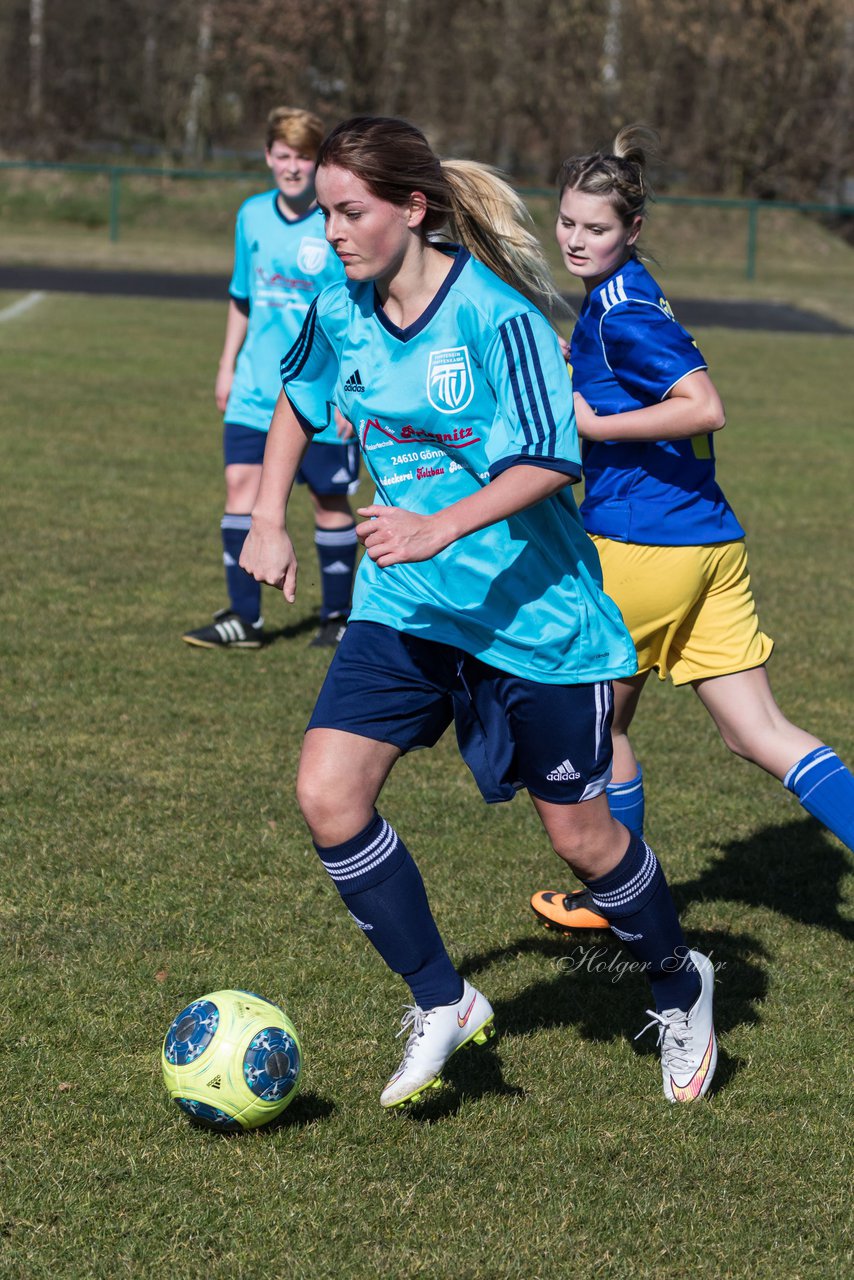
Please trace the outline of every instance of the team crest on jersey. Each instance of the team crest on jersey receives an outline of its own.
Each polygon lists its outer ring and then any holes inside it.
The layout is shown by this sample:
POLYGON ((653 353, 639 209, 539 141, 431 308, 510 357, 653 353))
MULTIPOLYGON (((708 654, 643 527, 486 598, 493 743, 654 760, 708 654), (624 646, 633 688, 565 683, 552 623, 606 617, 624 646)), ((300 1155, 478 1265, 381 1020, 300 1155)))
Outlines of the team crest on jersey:
POLYGON ((327 240, 309 237, 303 237, 300 243, 297 260, 299 268, 309 275, 318 274, 326 264, 328 249, 327 240))
POLYGON ((427 376, 427 393, 430 404, 438 411, 444 414, 452 414, 460 412, 471 402, 474 390, 469 354, 466 346, 430 352, 427 376))

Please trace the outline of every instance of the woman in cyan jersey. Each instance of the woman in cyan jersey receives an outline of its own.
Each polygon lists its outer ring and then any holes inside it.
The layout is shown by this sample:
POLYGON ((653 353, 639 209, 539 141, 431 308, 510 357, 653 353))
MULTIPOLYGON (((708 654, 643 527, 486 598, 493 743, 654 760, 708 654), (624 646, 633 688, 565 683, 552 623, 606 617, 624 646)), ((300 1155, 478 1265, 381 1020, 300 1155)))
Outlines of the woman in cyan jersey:
MULTIPOLYGON (((614 681, 614 766, 607 792, 612 814, 640 837, 644 815, 643 779, 627 733, 649 674, 694 688, 730 750, 780 779, 806 809, 850 848, 854 845, 854 779, 839 757, 818 739, 788 721, 773 698, 766 667, 773 643, 760 629, 749 580, 743 530, 716 481, 713 436, 725 423, 724 409, 696 343, 675 319, 661 288, 636 255, 648 195, 644 147, 648 132, 635 127, 621 130, 612 151, 567 159, 562 168, 556 235, 568 271, 583 282, 587 294, 571 338, 570 357, 586 486, 581 516, 599 551, 606 590, 619 606, 637 648, 638 673, 614 681)), ((585 889, 570 893, 543 890, 532 898, 533 909, 546 923, 560 928, 599 927, 607 923, 585 889)))
POLYGON ((695 1099, 707 1090, 716 1064, 710 960, 686 948, 670 894, 653 851, 611 817, 604 792, 611 770, 611 682, 635 672, 634 648, 615 607, 602 590, 598 562, 568 487, 581 473, 570 385, 558 341, 542 311, 553 299, 540 251, 517 217, 524 209, 510 188, 480 165, 438 161, 419 130, 404 121, 366 116, 345 122, 328 136, 318 153, 316 185, 328 240, 344 265, 347 281, 322 292, 282 367, 283 392, 273 418, 258 499, 241 562, 257 579, 282 586, 286 600, 295 598, 297 564, 282 515, 308 441, 338 410, 355 428, 377 493, 356 531, 367 552, 358 571, 351 621, 332 663, 304 739, 297 796, 321 859, 358 926, 412 992, 404 1057, 380 1096, 383 1107, 402 1106, 436 1085, 447 1058, 466 1042, 484 1042, 492 1033, 492 1006, 454 968, 434 922, 419 871, 399 835, 374 808, 396 759, 413 748, 432 746, 454 719, 461 751, 487 801, 505 800, 526 787, 556 851, 584 881, 636 959, 648 965, 661 1029, 664 1088, 671 1101, 695 1099), (463 244, 437 239, 443 230, 463 244))

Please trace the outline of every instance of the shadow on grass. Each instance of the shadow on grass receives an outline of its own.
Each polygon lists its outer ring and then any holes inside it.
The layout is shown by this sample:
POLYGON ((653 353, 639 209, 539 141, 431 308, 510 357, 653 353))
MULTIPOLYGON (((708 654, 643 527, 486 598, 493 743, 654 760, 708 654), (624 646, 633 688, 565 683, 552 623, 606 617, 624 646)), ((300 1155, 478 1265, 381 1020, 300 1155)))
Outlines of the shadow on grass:
POLYGON ((771 909, 795 922, 834 931, 847 940, 854 938, 854 923, 840 915, 842 900, 840 882, 851 866, 843 849, 830 841, 818 823, 810 819, 761 829, 746 840, 733 841, 724 846, 722 855, 714 864, 692 880, 672 886, 674 899, 679 910, 704 900, 726 900, 771 909))
POLYGON ((484 1046, 474 1046, 456 1054, 447 1062, 442 1072, 444 1087, 426 1096, 422 1102, 401 1110, 400 1115, 408 1120, 429 1125, 457 1114, 465 1104, 485 1096, 523 1099, 525 1094, 523 1089, 509 1084, 504 1080, 500 1061, 494 1050, 497 1039, 484 1046))
POLYGON ((319 615, 310 615, 297 622, 274 629, 269 629, 265 632, 266 648, 280 640, 289 640, 298 638, 316 630, 320 624, 319 615))
MULTIPOLYGON (((644 1011, 651 1005, 648 983, 626 951, 607 933, 592 933, 576 938, 548 935, 524 937, 500 949, 466 957, 459 969, 469 979, 492 964, 523 953, 541 955, 553 963, 553 976, 533 983, 509 1000, 494 1002, 496 1026, 504 1035, 523 1035, 542 1028, 572 1026, 588 1041, 608 1042, 635 1034, 644 1023, 644 1011)), ((769 954, 751 935, 708 931, 692 931, 691 944, 711 958, 716 966, 715 1024, 720 1033, 760 1021, 756 1006, 767 994, 766 962, 769 954)), ((640 1053, 651 1051, 642 1041, 637 1047, 640 1053)), ((656 1037, 649 1036, 654 1051, 656 1037)))
POLYGON ((192 1117, 188 1117, 190 1127, 194 1130, 214 1138, 226 1140, 238 1140, 256 1132, 267 1134, 280 1130, 290 1130, 308 1127, 328 1118, 335 1113, 336 1108, 333 1102, 310 1091, 299 1093, 292 1103, 278 1117, 255 1130, 226 1131, 214 1128, 192 1117))

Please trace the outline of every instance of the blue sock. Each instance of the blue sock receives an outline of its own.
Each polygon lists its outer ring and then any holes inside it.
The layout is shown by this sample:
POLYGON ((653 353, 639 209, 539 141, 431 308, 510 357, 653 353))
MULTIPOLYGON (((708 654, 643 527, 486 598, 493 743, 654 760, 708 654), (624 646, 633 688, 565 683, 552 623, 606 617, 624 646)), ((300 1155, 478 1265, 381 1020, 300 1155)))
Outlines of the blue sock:
POLYGON ((425 1009, 456 1002, 462 997, 463 981, 450 961, 432 916, 421 876, 413 859, 395 830, 376 812, 367 827, 351 839, 336 846, 315 848, 351 915, 389 967, 407 982, 416 1004, 425 1009))
POLYGON ((348 617, 350 608, 358 542, 355 531, 355 522, 346 527, 328 530, 315 526, 315 542, 321 573, 322 600, 320 614, 322 622, 334 617, 348 617))
POLYGON ((854 850, 854 777, 833 750, 825 745, 810 752, 791 768, 783 780, 784 785, 795 794, 804 809, 841 840, 850 850, 854 850))
POLYGON ((260 619, 261 605, 261 584, 244 571, 239 564, 239 558, 251 525, 251 515, 224 513, 221 522, 221 533, 227 590, 232 610, 252 624, 260 619))
POLYGON ((602 877, 585 882, 596 906, 608 920, 612 931, 624 944, 633 957, 646 965, 658 1012, 673 1008, 688 1010, 700 994, 700 979, 690 960, 677 914, 662 870, 654 853, 642 839, 632 835, 625 855, 617 867, 602 877), (619 929, 613 924, 619 920, 619 929))
POLYGON ((642 771, 639 764, 635 777, 630 781, 619 783, 609 783, 606 790, 607 800, 611 814, 635 835, 642 838, 644 821, 644 796, 642 771))

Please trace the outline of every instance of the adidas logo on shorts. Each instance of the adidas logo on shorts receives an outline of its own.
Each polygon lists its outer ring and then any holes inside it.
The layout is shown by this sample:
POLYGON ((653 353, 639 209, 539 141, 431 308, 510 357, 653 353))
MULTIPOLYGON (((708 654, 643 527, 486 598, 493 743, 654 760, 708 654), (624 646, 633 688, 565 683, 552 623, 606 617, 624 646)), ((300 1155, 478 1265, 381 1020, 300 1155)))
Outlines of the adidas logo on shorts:
POLYGON ((578 780, 581 775, 575 768, 567 757, 563 762, 546 775, 547 780, 552 781, 565 781, 578 780))
POLYGON ((357 369, 348 377, 344 384, 344 388, 345 392, 363 393, 365 388, 362 382, 360 373, 357 369))

